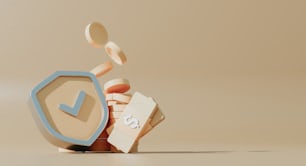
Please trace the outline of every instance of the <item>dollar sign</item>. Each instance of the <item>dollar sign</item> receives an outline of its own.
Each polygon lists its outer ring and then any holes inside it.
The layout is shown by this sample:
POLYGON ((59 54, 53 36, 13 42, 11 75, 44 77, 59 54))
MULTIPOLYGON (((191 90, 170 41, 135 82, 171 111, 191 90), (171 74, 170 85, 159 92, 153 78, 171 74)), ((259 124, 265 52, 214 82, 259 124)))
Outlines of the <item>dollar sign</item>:
POLYGON ((135 117, 134 119, 131 114, 127 114, 129 115, 124 116, 124 124, 131 127, 133 129, 139 128, 140 127, 139 124, 139 119, 138 121, 135 117))

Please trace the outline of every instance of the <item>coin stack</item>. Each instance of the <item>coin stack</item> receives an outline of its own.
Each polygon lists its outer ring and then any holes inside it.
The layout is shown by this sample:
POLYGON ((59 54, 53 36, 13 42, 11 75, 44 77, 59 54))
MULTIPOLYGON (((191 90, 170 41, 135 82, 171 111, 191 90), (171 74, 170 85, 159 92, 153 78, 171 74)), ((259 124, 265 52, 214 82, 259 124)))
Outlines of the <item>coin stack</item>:
MULTIPOLYGON (((116 122, 117 121, 118 121, 122 113, 127 105, 130 101, 132 96, 126 92, 130 89, 130 85, 128 80, 126 79, 115 79, 109 81, 104 84, 105 95, 109 110, 109 122, 106 128, 110 128, 111 129, 116 122)), ((111 145, 110 151, 115 152, 122 152, 119 150, 115 147, 111 145)), ((138 143, 136 143, 133 147, 132 151, 137 153, 138 149, 138 143)))
POLYGON ((129 101, 131 97, 129 94, 111 93, 110 94, 106 94, 106 99, 110 113, 109 111, 109 125, 111 125, 115 123, 120 117, 122 113, 129 101))
MULTIPOLYGON (((109 81, 104 84, 104 89, 105 99, 106 99, 109 111, 109 120, 107 125, 105 129, 111 127, 120 117, 126 106, 129 102, 131 98, 131 95, 126 93, 130 88, 130 85, 128 80, 119 78, 120 79, 114 79, 109 81)), ((107 142, 108 134, 105 130, 102 133, 91 146, 90 145, 89 151, 105 151, 120 152, 117 150, 111 145, 107 142)))
MULTIPOLYGON (((124 79, 115 79, 107 82, 104 87, 107 103, 110 111, 109 114, 109 120, 108 124, 105 129, 113 124, 114 124, 119 117, 131 97, 130 95, 124 93, 128 91, 130 87, 128 80, 124 79)), ((93 22, 86 27, 85 32, 85 36, 88 42, 93 46, 98 48, 103 47, 106 53, 116 64, 121 65, 126 63, 127 59, 124 53, 118 45, 113 42, 108 40, 108 34, 105 27, 101 24, 97 22, 93 22)), ((104 130, 100 136, 96 140, 89 148, 89 151, 110 151, 111 145, 107 141, 108 133, 104 130)), ((90 72, 94 74, 96 77, 100 77, 112 70, 113 66, 110 61, 106 61, 92 69, 90 72)))
POLYGON ((111 150, 111 144, 107 142, 108 135, 106 131, 104 130, 95 141, 89 148, 88 150, 90 151, 101 152, 106 152, 111 150))
MULTIPOLYGON (((113 152, 123 152, 118 150, 115 146, 111 145, 106 141, 113 128, 115 123, 120 119, 121 115, 130 101, 132 97, 128 92, 130 88, 129 80, 120 78, 118 79, 114 79, 109 81, 104 84, 104 92, 108 107, 109 111, 109 119, 108 123, 103 132, 94 143, 90 148, 91 151, 107 151, 108 149, 113 152)), ((127 57, 123 51, 115 42, 109 41, 107 32, 105 27, 101 24, 97 22, 93 22, 86 27, 85 31, 85 35, 88 42, 93 46, 99 48, 103 47, 107 55, 118 65, 123 66, 127 61, 127 57)), ((113 66, 110 61, 106 61, 89 71, 97 77, 100 77, 112 70, 113 66)), ((134 143, 130 151, 131 152, 138 152, 138 139, 134 143)), ((159 115, 151 118, 158 122, 162 121, 165 117, 161 114, 157 114, 159 115)), ((154 127, 157 123, 147 125, 145 132, 141 136, 145 135, 148 132, 154 127)))
MULTIPOLYGON (((107 125, 105 129, 111 126, 119 119, 126 106, 129 102, 131 98, 131 95, 126 93, 130 88, 130 85, 128 80, 119 78, 120 79, 114 79, 109 81, 104 84, 104 89, 105 99, 106 99, 109 111, 109 120, 107 125)), ((111 145, 107 142, 108 134, 105 130, 102 133, 90 147, 89 150, 92 151, 107 151, 120 152, 117 150, 111 145)))

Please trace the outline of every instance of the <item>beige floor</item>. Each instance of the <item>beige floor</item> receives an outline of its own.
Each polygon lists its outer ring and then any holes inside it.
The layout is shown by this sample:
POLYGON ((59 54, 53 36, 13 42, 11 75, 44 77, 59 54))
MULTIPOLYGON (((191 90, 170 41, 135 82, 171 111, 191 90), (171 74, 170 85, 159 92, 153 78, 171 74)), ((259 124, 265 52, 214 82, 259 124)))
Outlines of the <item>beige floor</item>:
POLYGON ((251 152, 245 151, 214 151, 192 152, 149 152, 145 152, 134 154, 122 154, 100 153, 85 154, 81 153, 74 154, 60 153, 53 151, 36 151, 30 150, 26 151, 22 151, 1 151, 0 154, 1 158, 0 163, 2 165, 16 165, 33 166, 44 165, 48 166, 61 165, 69 165, 80 166, 89 165, 93 166, 106 165, 110 166, 115 165, 132 165, 136 166, 145 165, 151 166, 162 165, 176 165, 180 166, 191 165, 210 165, 219 166, 223 165, 242 166, 248 165, 249 166, 270 166, 274 165, 281 166, 286 166, 291 165, 298 166, 302 166, 306 164, 306 158, 305 160, 306 150, 300 151, 297 150, 293 151, 255 151, 251 152))

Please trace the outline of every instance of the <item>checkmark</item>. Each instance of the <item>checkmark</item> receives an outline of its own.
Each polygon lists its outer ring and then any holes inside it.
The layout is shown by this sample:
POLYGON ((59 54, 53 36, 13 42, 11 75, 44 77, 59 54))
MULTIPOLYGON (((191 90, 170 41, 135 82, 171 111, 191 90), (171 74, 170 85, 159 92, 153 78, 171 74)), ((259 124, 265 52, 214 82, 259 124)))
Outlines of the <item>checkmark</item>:
POLYGON ((87 94, 83 91, 80 91, 80 92, 75 103, 73 107, 71 107, 65 104, 61 104, 59 105, 59 109, 73 116, 77 116, 80 111, 80 109, 85 99, 86 95, 87 94))

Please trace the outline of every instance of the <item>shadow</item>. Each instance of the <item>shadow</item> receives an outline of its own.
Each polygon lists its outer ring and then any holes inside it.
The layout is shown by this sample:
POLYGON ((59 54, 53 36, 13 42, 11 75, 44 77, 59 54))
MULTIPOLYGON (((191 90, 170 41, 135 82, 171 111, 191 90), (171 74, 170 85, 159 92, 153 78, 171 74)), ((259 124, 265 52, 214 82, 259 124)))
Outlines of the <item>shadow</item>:
POLYGON ((95 104, 95 102, 94 98, 87 94, 85 98, 84 102, 81 107, 80 109, 81 109, 79 114, 77 115, 77 119, 78 119, 84 122, 87 122, 90 115, 92 111, 95 104))
MULTIPOLYGON (((128 153, 129 154, 219 154, 223 154, 235 152, 236 151, 142 151, 144 152, 128 153)), ((78 150, 77 151, 73 152, 66 152, 64 153, 77 154, 105 154, 103 153, 112 154, 126 154, 124 153, 113 152, 107 151, 86 151, 86 147, 77 147, 77 149, 75 145, 75 147, 70 147, 78 150)))
POLYGON ((184 154, 188 153, 191 154, 195 153, 193 154, 200 153, 206 154, 225 153, 231 153, 235 151, 145 151, 143 152, 136 152, 139 154, 184 154))
MULTIPOLYGON (((143 155, 150 154, 225 154, 239 152, 257 153, 264 153, 269 152, 271 151, 263 150, 245 151, 208 151, 189 151, 186 150, 182 151, 143 151, 132 153, 127 153, 130 154, 145 154, 143 155)), ((76 154, 126 154, 124 153, 113 152, 107 151, 87 151, 86 147, 81 147, 83 148, 78 147, 77 151, 73 152, 67 152, 65 153, 76 154)))

